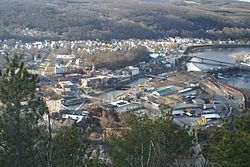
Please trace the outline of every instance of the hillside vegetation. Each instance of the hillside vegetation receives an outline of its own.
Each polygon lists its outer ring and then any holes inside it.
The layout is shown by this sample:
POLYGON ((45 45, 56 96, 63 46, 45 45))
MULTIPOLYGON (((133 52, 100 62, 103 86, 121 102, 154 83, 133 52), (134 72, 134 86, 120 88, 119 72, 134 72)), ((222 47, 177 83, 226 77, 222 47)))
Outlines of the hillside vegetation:
POLYGON ((27 28, 41 31, 52 32, 43 36, 46 38, 56 38, 76 40, 81 39, 99 39, 103 40, 137 38, 141 39, 150 38, 161 38, 169 36, 192 37, 207 37, 216 39, 220 38, 245 39, 250 39, 250 3, 225 0, 211 1, 213 0, 201 0, 189 1, 173 0, 169 2, 159 3, 148 2, 136 0, 43 0, 35 1, 33 0, 0 0, 0 36, 3 38, 35 39, 38 37, 19 34, 18 31, 27 28))

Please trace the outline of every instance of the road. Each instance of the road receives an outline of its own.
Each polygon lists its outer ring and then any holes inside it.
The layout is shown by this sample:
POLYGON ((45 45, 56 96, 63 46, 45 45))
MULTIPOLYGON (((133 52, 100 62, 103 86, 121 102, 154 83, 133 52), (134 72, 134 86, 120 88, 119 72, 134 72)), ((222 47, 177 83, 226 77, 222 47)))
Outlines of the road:
POLYGON ((220 97, 223 101, 224 102, 233 108, 233 114, 239 115, 241 112, 243 108, 242 108, 245 104, 244 100, 243 100, 241 95, 232 90, 228 89, 229 88, 219 82, 211 78, 210 78, 207 80, 202 81, 202 85, 203 85, 210 89, 204 89, 210 94, 214 94, 220 97))

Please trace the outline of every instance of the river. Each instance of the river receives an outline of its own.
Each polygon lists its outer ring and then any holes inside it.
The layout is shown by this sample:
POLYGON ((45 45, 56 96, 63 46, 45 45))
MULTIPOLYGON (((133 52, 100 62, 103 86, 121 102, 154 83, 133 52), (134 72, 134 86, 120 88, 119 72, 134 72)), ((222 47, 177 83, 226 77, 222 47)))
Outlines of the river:
MULTIPOLYGON (((174 0, 144 0, 142 1, 149 2, 170 2, 174 0)), ((250 2, 250 0, 238 0, 236 1, 246 2, 250 2)), ((194 3, 196 2, 190 1, 191 2, 187 1, 185 2, 188 3, 188 2, 190 3, 194 3)))
MULTIPOLYGON (((222 48, 220 49, 205 49, 197 50, 196 52, 192 53, 190 53, 194 56, 196 56, 202 58, 207 58, 213 60, 226 62, 235 64, 237 55, 243 53, 250 53, 250 48, 222 48)), ((204 60, 203 62, 208 64, 194 63, 196 62, 201 62, 201 60, 196 58, 192 58, 191 60, 193 63, 187 63, 188 71, 202 71, 207 70, 213 68, 224 67, 220 65, 220 63, 207 60, 204 60), (214 65, 211 65, 212 64, 214 65)))
MULTIPOLYGON (((245 53, 250 53, 250 48, 223 48, 221 49, 203 49, 190 54, 193 54, 193 56, 197 56, 202 58, 206 58, 214 60, 226 62, 235 64, 236 62, 236 57, 238 54, 245 53)), ((250 89, 250 74, 248 73, 243 72, 239 73, 230 75, 223 75, 219 80, 227 84, 235 87, 238 88, 250 89)), ((224 67, 226 66, 222 66, 218 63, 205 60, 204 62, 207 63, 212 63, 216 65, 203 64, 197 63, 187 63, 188 71, 202 71, 207 70, 213 68, 224 67)), ((191 61, 195 62, 196 61, 200 62, 200 60, 196 58, 192 58, 191 61)))
POLYGON ((245 72, 243 72, 239 73, 230 75, 223 75, 218 79, 222 82, 226 84, 237 88, 246 89, 250 89, 250 74, 245 72))
MULTIPOLYGON (((106 101, 112 102, 116 100, 116 97, 122 94, 123 93, 125 92, 122 90, 113 90, 111 91, 106 93, 99 96, 101 98, 105 100, 106 101)), ((137 79, 136 81, 134 81, 127 85, 129 86, 134 87, 138 86, 143 83, 147 81, 149 79, 147 78, 141 78, 137 79)))

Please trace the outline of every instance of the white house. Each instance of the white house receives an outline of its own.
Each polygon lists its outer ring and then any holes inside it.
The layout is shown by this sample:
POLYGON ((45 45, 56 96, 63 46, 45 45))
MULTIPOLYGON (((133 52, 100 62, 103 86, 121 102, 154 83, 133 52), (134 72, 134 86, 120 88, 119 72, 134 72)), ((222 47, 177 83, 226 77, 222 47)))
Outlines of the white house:
POLYGON ((66 72, 66 67, 65 69, 64 65, 62 65, 56 64, 54 72, 56 73, 54 74, 62 74, 66 72))
POLYGON ((129 66, 128 69, 130 73, 132 76, 140 74, 139 73, 139 68, 137 67, 129 66))

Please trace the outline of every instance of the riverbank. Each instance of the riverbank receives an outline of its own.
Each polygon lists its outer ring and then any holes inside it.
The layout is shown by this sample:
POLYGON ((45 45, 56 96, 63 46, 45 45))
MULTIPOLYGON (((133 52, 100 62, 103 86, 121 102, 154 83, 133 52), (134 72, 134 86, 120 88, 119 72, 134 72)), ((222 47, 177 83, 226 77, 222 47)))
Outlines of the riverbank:
POLYGON ((250 48, 250 44, 217 44, 213 45, 195 45, 187 47, 183 54, 183 55, 187 55, 192 52, 202 49, 212 49, 227 48, 250 48))

